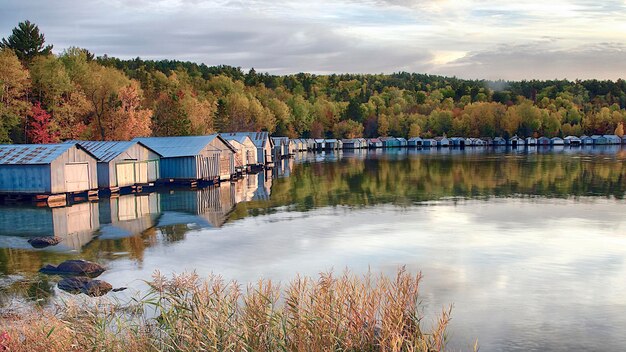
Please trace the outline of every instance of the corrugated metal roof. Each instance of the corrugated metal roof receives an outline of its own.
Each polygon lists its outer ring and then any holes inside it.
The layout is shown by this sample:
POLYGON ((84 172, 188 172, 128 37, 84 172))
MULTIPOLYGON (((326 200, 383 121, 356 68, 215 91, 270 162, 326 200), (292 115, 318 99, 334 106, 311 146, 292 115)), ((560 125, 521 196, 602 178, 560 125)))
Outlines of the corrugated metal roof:
POLYGON ((210 134, 212 135, 198 136, 157 137, 139 137, 132 140, 138 142, 165 158, 192 156, 198 155, 204 148, 216 138, 220 139, 223 143, 235 153, 236 149, 222 137, 217 134, 210 134))
POLYGON ((229 141, 233 140, 241 144, 244 144, 246 139, 251 138, 247 135, 243 135, 229 136, 222 134, 222 136, 225 140, 229 141))
POLYGON ((123 153, 138 142, 134 141, 71 141, 71 143, 77 143, 89 152, 95 156, 100 161, 104 162, 108 162, 112 160, 119 155, 123 153))
POLYGON ((217 133, 212 135, 204 136, 190 136, 168 137, 142 137, 133 139, 133 141, 140 142, 149 148, 153 150, 165 158, 172 157, 181 157, 198 155, 203 149, 217 137, 217 133))
POLYGON ((29 164, 49 164, 70 148, 74 148, 75 144, 69 143, 65 144, 49 144, 35 145, 31 144, 27 145, 0 145, 0 164, 6 165, 29 164))
POLYGON ((264 143, 268 140, 269 136, 269 132, 231 132, 227 133, 221 133, 221 136, 226 139, 229 139, 233 137, 248 136, 253 142, 257 147, 264 147, 264 143))

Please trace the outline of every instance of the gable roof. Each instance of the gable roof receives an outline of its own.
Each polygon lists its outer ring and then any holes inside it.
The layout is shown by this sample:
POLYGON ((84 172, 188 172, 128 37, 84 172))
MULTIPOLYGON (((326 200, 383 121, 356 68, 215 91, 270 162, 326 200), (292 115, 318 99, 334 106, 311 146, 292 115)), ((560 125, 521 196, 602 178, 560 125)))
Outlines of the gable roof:
POLYGON ((231 136, 223 135, 223 138, 228 141, 230 141, 232 140, 237 142, 241 144, 244 144, 246 139, 249 139, 254 143, 251 138, 247 135, 245 135, 241 134, 243 135, 239 135, 231 136))
POLYGON ((230 148, 234 152, 236 152, 235 148, 229 143, 216 133, 211 135, 199 136, 158 137, 141 137, 133 139, 133 140, 141 143, 151 149, 165 158, 180 157, 193 156, 197 155, 209 144, 215 139, 218 138, 230 148))
POLYGON ((227 133, 221 133, 221 136, 225 138, 229 138, 237 136, 247 136, 250 138, 257 148, 261 148, 265 146, 265 141, 269 140, 272 148, 272 141, 269 137, 269 132, 229 132, 227 133))
POLYGON ((138 141, 69 141, 65 143, 76 143, 95 156, 100 162, 109 162, 136 144, 139 144, 159 155, 160 154, 138 141))

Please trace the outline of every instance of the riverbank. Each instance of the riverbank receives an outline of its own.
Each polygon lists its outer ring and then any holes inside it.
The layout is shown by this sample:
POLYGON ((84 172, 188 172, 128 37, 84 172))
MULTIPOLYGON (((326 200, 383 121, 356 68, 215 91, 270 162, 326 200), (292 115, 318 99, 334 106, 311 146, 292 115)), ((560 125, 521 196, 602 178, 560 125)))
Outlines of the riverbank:
POLYGON ((136 351, 170 350, 175 351, 222 350, 246 351, 313 351, 332 350, 385 351, 442 351, 446 342, 446 328, 450 320, 450 310, 443 310, 431 332, 424 330, 418 293, 422 274, 411 274, 400 268, 395 277, 371 274, 357 276, 348 272, 336 276, 331 273, 321 273, 318 278, 298 277, 282 286, 270 280, 262 280, 245 288, 235 282, 227 282, 215 275, 203 281, 195 274, 175 275, 169 278, 156 273, 149 283, 150 291, 139 300, 124 305, 102 298, 85 301, 70 300, 45 309, 30 308, 17 314, 4 313, 0 322, 0 351, 67 351, 71 350, 136 351))

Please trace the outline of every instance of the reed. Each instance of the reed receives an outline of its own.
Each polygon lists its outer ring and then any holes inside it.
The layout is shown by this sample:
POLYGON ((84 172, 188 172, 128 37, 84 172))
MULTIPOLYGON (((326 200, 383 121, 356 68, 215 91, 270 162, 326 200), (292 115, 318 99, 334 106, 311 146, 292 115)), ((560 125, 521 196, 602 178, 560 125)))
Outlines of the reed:
POLYGON ((369 274, 358 276, 348 271, 336 276, 331 272, 320 274, 318 278, 297 277, 282 287, 270 280, 261 280, 245 287, 213 275, 202 281, 194 272, 166 277, 157 272, 149 283, 149 293, 132 304, 122 305, 103 300, 86 304, 71 300, 63 303, 57 311, 33 307, 28 313, 0 321, 0 351, 266 351, 443 351, 446 344, 446 328, 450 321, 450 309, 443 310, 431 331, 423 331, 419 294, 420 274, 413 275, 401 268, 394 277, 369 274))

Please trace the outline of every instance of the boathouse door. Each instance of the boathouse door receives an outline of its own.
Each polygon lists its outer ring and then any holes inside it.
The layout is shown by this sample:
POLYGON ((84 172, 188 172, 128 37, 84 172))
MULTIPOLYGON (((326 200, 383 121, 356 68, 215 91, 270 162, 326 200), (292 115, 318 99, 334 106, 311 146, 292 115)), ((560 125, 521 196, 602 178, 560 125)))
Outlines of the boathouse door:
POLYGON ((117 186, 122 187, 133 185, 135 184, 135 172, 134 163, 120 163, 116 164, 117 186))
POLYGON ((66 192, 72 192, 85 191, 90 189, 89 184, 89 167, 88 163, 73 163, 69 164, 65 164, 65 176, 66 192))

